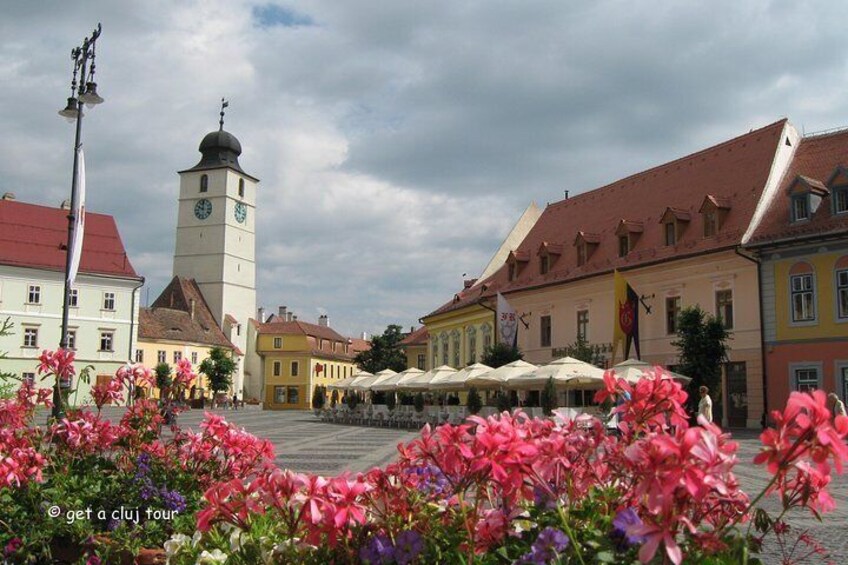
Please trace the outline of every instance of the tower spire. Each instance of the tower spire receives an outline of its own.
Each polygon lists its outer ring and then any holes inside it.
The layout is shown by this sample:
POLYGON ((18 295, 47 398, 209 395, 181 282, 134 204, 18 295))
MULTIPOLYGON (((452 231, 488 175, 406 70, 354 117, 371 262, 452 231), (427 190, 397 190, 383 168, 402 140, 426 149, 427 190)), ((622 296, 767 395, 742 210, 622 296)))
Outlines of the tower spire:
POLYGON ((219 131, 223 131, 224 117, 225 114, 224 109, 228 107, 229 104, 230 103, 223 98, 221 100, 221 107, 219 125, 219 131))

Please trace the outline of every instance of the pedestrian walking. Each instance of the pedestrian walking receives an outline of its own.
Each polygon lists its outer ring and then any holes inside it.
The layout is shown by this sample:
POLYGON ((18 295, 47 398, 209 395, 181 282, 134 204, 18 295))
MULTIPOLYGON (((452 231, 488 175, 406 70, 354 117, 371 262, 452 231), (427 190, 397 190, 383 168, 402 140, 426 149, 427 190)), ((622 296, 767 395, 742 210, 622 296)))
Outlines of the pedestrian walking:
POLYGON ((831 409, 832 415, 835 419, 838 416, 848 416, 844 402, 840 399, 836 393, 828 393, 828 403, 831 409))
POLYGON ((698 414, 703 416, 708 422, 713 423, 713 405, 711 397, 709 395, 709 390, 707 386, 702 386, 698 389, 701 397, 698 405, 698 414))
POLYGON ((238 404, 238 398, 237 393, 234 393, 233 398, 233 410, 237 410, 238 404))

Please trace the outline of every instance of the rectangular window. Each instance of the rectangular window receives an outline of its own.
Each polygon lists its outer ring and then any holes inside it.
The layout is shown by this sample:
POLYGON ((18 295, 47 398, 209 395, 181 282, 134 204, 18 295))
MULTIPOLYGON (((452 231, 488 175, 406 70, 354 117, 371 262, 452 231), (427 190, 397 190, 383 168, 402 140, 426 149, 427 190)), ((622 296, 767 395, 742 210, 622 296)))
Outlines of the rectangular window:
POLYGON ((299 362, 295 361, 291 361, 291 376, 298 376, 299 372, 299 362))
POLYGON ((288 387, 287 393, 288 395, 288 404, 299 404, 299 387, 288 387))
POLYGON ((33 372, 23 372, 22 374, 22 378, 24 382, 31 385, 35 383, 35 373, 33 372))
POLYGON ((809 199, 807 193, 802 195, 797 195, 792 197, 792 221, 799 221, 809 219, 809 207, 808 203, 809 199))
POLYGON ((542 255, 540 261, 540 273, 544 275, 548 273, 550 268, 550 259, 549 255, 542 255))
POLYGON ((676 244, 676 227, 674 222, 670 222, 665 224, 665 245, 671 246, 676 244))
POLYGON ((704 237, 711 237, 715 235, 717 231, 717 214, 714 210, 712 211, 705 211, 703 215, 704 223, 704 237))
POLYGON ((109 331, 105 331, 100 333, 100 346, 99 351, 110 352, 114 352, 113 346, 113 342, 114 332, 109 331))
POLYGON ((136 349, 135 356, 135 362, 138 363, 143 363, 144 361, 144 351, 141 349, 136 349))
POLYGON ((516 275, 516 264, 511 262, 508 266, 508 279, 509 281, 513 281, 515 279, 516 275))
POLYGON ((619 242, 619 257, 625 257, 629 252, 629 236, 619 236, 618 240, 619 242))
POLYGON ((161 350, 157 350, 157 363, 159 364, 166 363, 166 351, 161 350))
POLYGON ((577 258, 578 266, 586 265, 587 257, 587 249, 585 243, 580 243, 577 247, 577 258))
POLYGON ((578 339, 581 339, 588 342, 588 334, 589 314, 588 310, 581 310, 577 312, 577 333, 578 339))
POLYGON ((23 347, 32 348, 38 347, 38 328, 24 328, 23 339, 23 347))
POLYGON ((104 292, 103 297, 103 309, 111 311, 115 309, 115 293, 111 292, 104 292))
POLYGON ((550 315, 546 316, 540 316, 540 343, 541 347, 551 347, 551 316, 550 315))
POLYGON ((178 351, 174 351, 173 354, 173 362, 175 365, 181 361, 182 359, 182 353, 178 351))
POLYGON ((76 350, 76 330, 69 330, 68 333, 68 338, 67 345, 68 349, 75 350, 76 350))
POLYGON ((274 345, 273 345, 275 349, 279 349, 282 348, 282 338, 280 337, 275 337, 274 340, 274 345))
POLYGON ((274 403, 279 404, 284 404, 286 401, 286 386, 274 386, 274 403))
POLYGON ((198 353, 195 351, 191 353, 191 363, 194 365, 196 365, 198 361, 198 353))
POLYGON ((848 187, 841 187, 834 189, 833 195, 834 199, 834 213, 839 214, 848 212, 848 187))
POLYGON ((281 375, 282 371, 282 365, 280 361, 274 361, 273 364, 273 376, 277 377, 281 375))
POLYGON ((69 294, 69 306, 72 307, 78 307, 78 289, 70 289, 69 294))
POLYGON ((803 322, 814 321, 816 316, 815 309, 815 300, 813 284, 813 275, 809 273, 791 276, 791 288, 792 318, 793 322, 803 322))
POLYGON ((39 285, 29 285, 28 290, 28 298, 27 303, 32 304, 41 304, 41 289, 39 285))
POLYGON ((679 296, 677 297, 666 297, 666 313, 667 335, 672 335, 676 334, 678 325, 678 318, 681 307, 681 300, 679 296))
POLYGON ((848 319, 848 270, 843 270, 836 273, 837 279, 837 290, 838 312, 838 319, 848 319))
POLYGON ((732 290, 720 290, 715 293, 716 307, 716 315, 722 322, 724 329, 733 329, 733 307, 732 290))
POLYGON ((794 370, 795 384, 795 391, 806 392, 815 390, 819 388, 818 370, 815 368, 799 368, 794 370))
POLYGON ((421 370, 425 370, 426 359, 426 355, 424 354, 418 354, 417 359, 417 368, 421 370))
POLYGON ((468 361, 470 365, 476 362, 476 353, 477 343, 476 334, 472 334, 474 335, 469 335, 468 342, 468 361))

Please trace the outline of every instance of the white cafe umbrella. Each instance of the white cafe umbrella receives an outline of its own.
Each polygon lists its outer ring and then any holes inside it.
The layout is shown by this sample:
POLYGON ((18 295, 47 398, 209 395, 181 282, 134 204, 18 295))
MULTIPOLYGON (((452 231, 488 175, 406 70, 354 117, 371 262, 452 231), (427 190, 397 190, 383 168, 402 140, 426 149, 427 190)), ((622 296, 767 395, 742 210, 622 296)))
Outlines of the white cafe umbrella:
MULTIPOLYGON (((622 378, 632 383, 638 382, 643 376, 643 372, 653 370, 655 366, 647 362, 633 359, 629 359, 612 367, 617 377, 622 378)), ((668 376, 684 384, 689 383, 692 378, 663 369, 668 376)))
POLYGON ((385 369, 378 372, 372 377, 366 379, 362 379, 351 385, 351 390, 363 392, 370 390, 373 390, 373 386, 397 374, 396 372, 390 369, 385 369))
POLYGON ((430 390, 442 390, 446 391, 453 390, 464 390, 467 386, 467 381, 472 378, 494 370, 490 367, 480 363, 475 363, 453 373, 446 373, 432 379, 429 384, 430 390))
POLYGON ((375 375, 365 371, 360 371, 352 376, 345 379, 344 380, 327 385, 327 389, 347 390, 348 389, 359 380, 372 377, 375 375))
POLYGON ((479 389, 499 389, 503 388, 510 377, 525 373, 537 368, 537 366, 522 360, 517 360, 485 373, 470 378, 466 381, 466 385, 470 387, 473 386, 479 389))
POLYGON ((567 388, 585 386, 602 386, 604 370, 583 361, 569 357, 564 357, 549 364, 527 372, 509 377, 505 386, 510 389, 528 389, 539 390, 544 388, 550 378, 553 378, 555 386, 559 388, 567 388))
POLYGON ((371 390, 374 391, 397 391, 399 383, 418 375, 424 374, 423 370, 416 368, 409 368, 378 382, 372 383, 371 390))
POLYGON ((446 365, 442 365, 425 373, 410 378, 403 381, 398 384, 398 390, 405 391, 425 391, 429 389, 429 384, 434 378, 449 374, 455 373, 457 370, 446 365))

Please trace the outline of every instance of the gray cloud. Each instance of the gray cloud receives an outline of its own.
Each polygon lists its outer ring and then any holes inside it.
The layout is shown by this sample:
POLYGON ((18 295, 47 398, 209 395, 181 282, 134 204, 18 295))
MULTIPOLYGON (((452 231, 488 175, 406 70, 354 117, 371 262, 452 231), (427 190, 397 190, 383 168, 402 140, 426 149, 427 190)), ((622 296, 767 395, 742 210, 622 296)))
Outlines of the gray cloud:
POLYGON ((153 298, 170 277, 179 171, 196 163, 198 141, 216 126, 219 98, 231 99, 226 126, 243 143, 242 167, 261 179, 258 218, 259 303, 271 309, 284 303, 309 320, 325 308, 335 327, 347 333, 376 332, 393 322, 409 325, 454 295, 463 273, 479 273, 529 200, 558 200, 565 188, 578 193, 788 116, 807 132, 842 125, 848 114, 842 25, 847 9, 839 4, 810 2, 713 2, 698 7, 669 2, 630 4, 614 1, 575 4, 556 1, 508 2, 261 1, 101 2, 5 2, 0 23, 0 191, 14 190, 21 200, 56 205, 69 194, 73 131, 55 115, 68 93, 71 48, 101 20, 104 28, 97 59, 99 88, 107 103, 88 112, 83 131, 89 175, 89 208, 115 215, 136 269, 147 277, 153 298))

